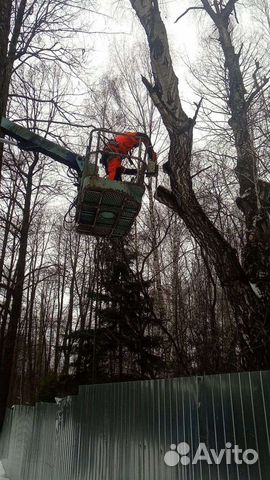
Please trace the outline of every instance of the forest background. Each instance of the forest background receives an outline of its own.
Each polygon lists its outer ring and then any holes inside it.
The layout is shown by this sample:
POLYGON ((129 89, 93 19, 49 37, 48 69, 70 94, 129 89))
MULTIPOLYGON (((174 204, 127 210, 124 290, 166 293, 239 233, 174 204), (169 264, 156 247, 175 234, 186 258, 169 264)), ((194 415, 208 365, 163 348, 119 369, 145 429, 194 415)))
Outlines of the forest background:
POLYGON ((146 178, 146 192, 141 211, 129 235, 120 241, 75 235, 69 205, 77 194, 73 176, 63 167, 43 155, 0 144, 1 172, 0 237, 0 418, 7 404, 52 401, 54 397, 76 392, 79 384, 122 381, 239 371, 269 367, 269 282, 270 240, 269 219, 270 197, 268 185, 269 169, 269 82, 270 12, 267 0, 189 1, 128 1, 110 2, 66 0, 0 0, 0 114, 83 155, 92 125, 123 131, 143 131, 151 136, 160 166, 170 159, 169 176, 160 169, 157 200, 153 197, 157 186, 154 179, 146 178), (171 57, 179 80, 180 102, 171 57), (168 48, 162 17, 167 28, 171 55, 168 48))

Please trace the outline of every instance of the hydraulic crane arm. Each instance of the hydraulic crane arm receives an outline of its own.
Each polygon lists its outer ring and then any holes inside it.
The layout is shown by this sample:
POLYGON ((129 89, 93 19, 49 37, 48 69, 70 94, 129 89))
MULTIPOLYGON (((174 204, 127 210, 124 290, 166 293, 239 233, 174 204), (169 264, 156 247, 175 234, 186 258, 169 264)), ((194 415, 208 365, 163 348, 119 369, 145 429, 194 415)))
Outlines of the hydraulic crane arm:
POLYGON ((84 158, 81 156, 67 149, 32 132, 26 128, 21 126, 2 117, 1 122, 1 129, 4 134, 16 140, 17 140, 19 148, 29 151, 39 152, 55 160, 80 173, 82 172, 84 164, 84 158))

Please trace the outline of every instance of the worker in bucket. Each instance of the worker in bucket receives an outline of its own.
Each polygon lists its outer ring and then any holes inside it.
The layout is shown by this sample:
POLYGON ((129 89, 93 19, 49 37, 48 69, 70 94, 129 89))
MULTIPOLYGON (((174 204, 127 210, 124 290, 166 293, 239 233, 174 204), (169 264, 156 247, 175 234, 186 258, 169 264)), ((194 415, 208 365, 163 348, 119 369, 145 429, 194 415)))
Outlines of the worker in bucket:
POLYGON ((127 168, 122 165, 122 162, 124 158, 132 153, 133 149, 139 146, 141 141, 145 145, 148 156, 151 161, 157 161, 157 155, 154 151, 150 139, 146 134, 137 132, 125 132, 122 134, 117 135, 104 146, 100 162, 104 167, 109 180, 122 181, 122 174, 133 175, 137 174, 137 168, 127 168))

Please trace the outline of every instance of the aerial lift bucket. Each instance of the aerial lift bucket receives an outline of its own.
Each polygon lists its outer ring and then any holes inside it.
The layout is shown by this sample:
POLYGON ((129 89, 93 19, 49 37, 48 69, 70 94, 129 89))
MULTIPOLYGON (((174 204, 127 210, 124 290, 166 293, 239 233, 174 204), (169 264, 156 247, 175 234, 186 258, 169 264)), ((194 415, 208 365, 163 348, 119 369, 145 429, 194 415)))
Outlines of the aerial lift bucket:
MULTIPOLYGON (((131 157, 137 162, 138 175, 134 182, 112 181, 99 176, 98 162, 104 146, 104 140, 102 143, 103 130, 96 130, 91 133, 88 151, 79 191, 76 213, 76 231, 81 234, 87 234, 96 236, 115 237, 121 237, 127 234, 130 230, 140 210, 143 196, 145 188, 143 184, 144 172, 146 164, 142 156, 142 148, 140 145, 138 157, 131 157), (94 133, 96 138, 94 143, 94 133)), ((110 132, 106 131, 106 134, 114 135, 118 132, 110 132)))
POLYGON ((145 190, 144 186, 127 182, 111 181, 91 174, 84 176, 78 198, 76 217, 76 232, 83 234, 87 234, 96 236, 117 237, 121 237, 129 232, 134 221, 140 210, 142 198, 145 190))

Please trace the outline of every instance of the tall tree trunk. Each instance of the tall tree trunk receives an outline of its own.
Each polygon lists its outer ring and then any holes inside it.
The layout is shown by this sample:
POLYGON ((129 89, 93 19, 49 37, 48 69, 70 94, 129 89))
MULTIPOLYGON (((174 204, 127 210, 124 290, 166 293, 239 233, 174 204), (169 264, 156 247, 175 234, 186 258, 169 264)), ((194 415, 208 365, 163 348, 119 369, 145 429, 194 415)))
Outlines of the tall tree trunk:
MULTIPOLYGON (((229 1, 222 8, 216 4, 212 8, 207 0, 201 0, 206 11, 213 21, 218 30, 220 43, 224 56, 224 70, 228 72, 229 88, 229 97, 227 102, 231 113, 229 124, 233 131, 237 157, 236 173, 240 188, 240 197, 235 201, 244 215, 246 230, 246 242, 243 254, 243 266, 251 282, 256 284, 268 304, 270 300, 270 225, 269 219, 270 211, 269 197, 270 193, 270 184, 257 179, 257 167, 258 159, 249 124, 248 113, 251 102, 265 85, 268 79, 264 79, 260 85, 256 80, 253 91, 247 96, 240 64, 241 49, 237 54, 233 45, 230 29, 230 17, 233 13, 237 0, 229 1)), ((255 79, 258 67, 256 66, 254 73, 255 79)))
POLYGON ((80 238, 77 240, 75 248, 73 252, 74 245, 70 237, 70 252, 72 272, 71 280, 69 290, 69 301, 67 321, 63 343, 64 360, 63 371, 63 375, 68 375, 70 362, 70 357, 72 345, 72 340, 71 336, 72 330, 72 325, 74 313, 73 311, 74 307, 75 285, 77 270, 78 258, 80 247, 80 238))
MULTIPOLYGON (((0 118, 6 115, 6 111, 10 84, 13 70, 13 66, 16 59, 17 47, 18 42, 23 23, 25 8, 26 8, 27 0, 20 0, 17 9, 11 36, 10 36, 11 26, 12 0, 0 0, 0 118), (9 41, 9 35, 10 37, 10 42, 9 41)), ((0 142, 0 184, 1 182, 1 177, 3 158, 3 144, 0 142)), ((3 135, 0 127, 0 137, 3 137, 3 135)))
POLYGON ((0 393, 0 428, 4 418, 8 397, 11 379, 12 369, 18 326, 20 320, 22 307, 23 291, 25 272, 27 247, 29 227, 29 223, 32 191, 33 173, 35 167, 38 160, 38 155, 35 155, 35 159, 29 169, 27 179, 22 224, 19 251, 16 269, 14 288, 14 293, 8 328, 4 344, 4 350, 0 367, 0 382, 1 386, 0 393))
POLYGON ((64 251, 63 266, 62 268, 60 255, 63 239, 62 228, 58 237, 58 258, 57 256, 58 264, 58 271, 57 280, 58 284, 57 295, 57 323, 56 327, 55 350, 54 369, 54 373, 57 374, 59 364, 61 355, 60 348, 60 334, 61 324, 63 320, 63 314, 64 298, 66 286, 67 259, 68 254, 67 247, 64 251))
MULTIPOLYGON (((7 75, 8 59, 7 55, 8 51, 8 41, 10 29, 11 12, 12 0, 0 0, 0 117, 5 116, 7 103, 8 94, 7 75)), ((3 145, 4 144, 0 143, 0 184, 1 182, 2 163, 3 155, 3 145)), ((0 128, 0 137, 4 136, 3 135, 0 128)))
POLYGON ((3 348, 5 337, 8 318, 10 311, 10 306, 13 294, 14 294, 13 273, 15 263, 16 253, 16 238, 14 235, 12 244, 11 249, 12 254, 11 255, 9 269, 8 276, 6 280, 6 292, 5 301, 0 313, 1 315, 0 343, 0 366, 2 361, 3 353, 3 348))

